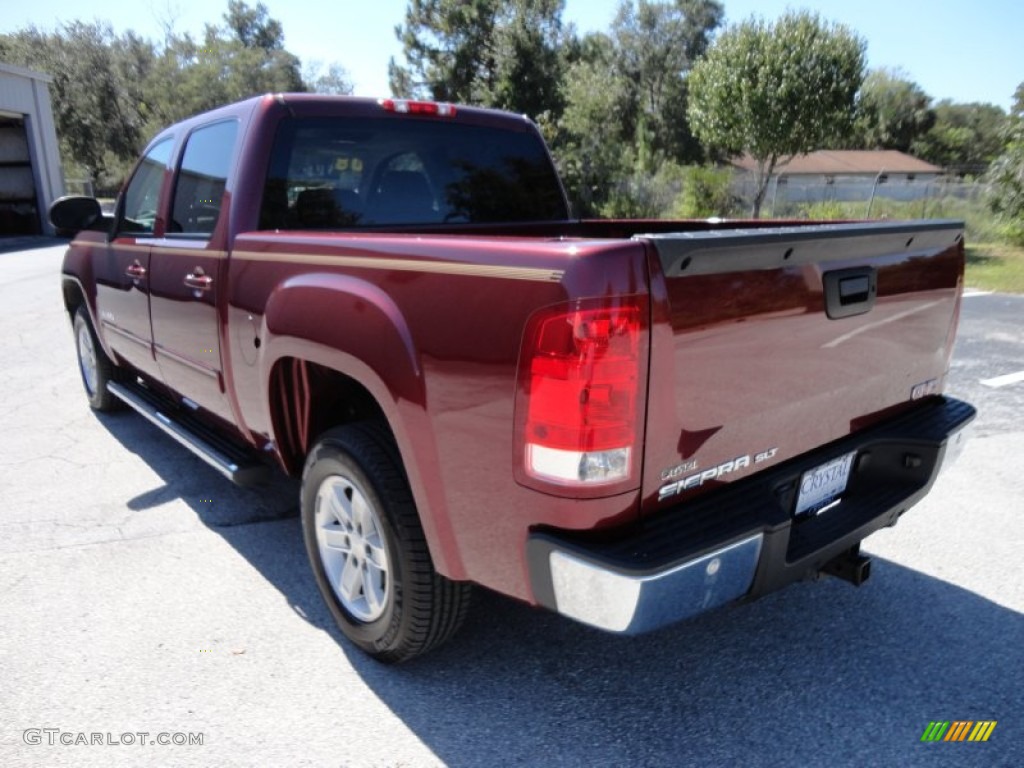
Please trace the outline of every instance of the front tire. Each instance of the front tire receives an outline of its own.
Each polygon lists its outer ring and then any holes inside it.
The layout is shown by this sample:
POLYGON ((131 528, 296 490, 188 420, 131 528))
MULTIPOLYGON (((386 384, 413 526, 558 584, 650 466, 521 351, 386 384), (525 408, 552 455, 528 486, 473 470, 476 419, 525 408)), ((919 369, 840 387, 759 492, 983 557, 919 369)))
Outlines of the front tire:
POLYGON ((449 639, 464 621, 471 596, 471 585, 446 579, 435 571, 415 506, 392 439, 378 424, 358 423, 328 431, 311 451, 304 468, 301 495, 301 515, 306 549, 318 587, 341 631, 354 643, 377 660, 390 663, 404 661, 431 650, 449 639))
POLYGON ((78 365, 85 391, 90 405, 94 410, 102 412, 117 410, 121 402, 108 391, 107 383, 116 379, 116 367, 105 353, 92 327, 87 310, 84 305, 78 308, 75 314, 73 324, 78 365))

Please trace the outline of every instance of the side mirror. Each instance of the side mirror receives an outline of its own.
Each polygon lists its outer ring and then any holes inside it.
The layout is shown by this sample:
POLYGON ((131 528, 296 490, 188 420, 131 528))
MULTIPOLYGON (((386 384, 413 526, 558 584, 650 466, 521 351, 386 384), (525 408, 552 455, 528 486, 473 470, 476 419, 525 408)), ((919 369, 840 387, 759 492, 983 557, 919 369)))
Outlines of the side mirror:
POLYGON ((64 196, 54 201, 49 208, 49 218, 51 222, 58 231, 74 233, 91 228, 103 219, 100 203, 95 198, 80 196, 64 196))

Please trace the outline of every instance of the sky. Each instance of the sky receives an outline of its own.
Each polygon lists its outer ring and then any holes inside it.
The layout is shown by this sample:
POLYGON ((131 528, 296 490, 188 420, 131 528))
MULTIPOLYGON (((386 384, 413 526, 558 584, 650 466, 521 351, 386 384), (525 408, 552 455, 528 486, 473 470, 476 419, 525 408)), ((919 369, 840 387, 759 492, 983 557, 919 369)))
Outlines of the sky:
MULTIPOLYGON (((723 0, 728 22, 738 22, 755 14, 773 20, 790 8, 816 10, 824 19, 845 24, 867 40, 868 67, 899 68, 937 101, 946 98, 961 102, 990 102, 1008 110, 1017 85, 1024 80, 1024 2, 1014 0, 844 0, 723 0)), ((306 61, 337 62, 346 68, 358 96, 388 96, 387 67, 390 56, 400 57, 400 48, 392 29, 403 20, 407 0, 263 0, 271 15, 283 23, 286 48, 306 61)), ((74 0, 34 0, 17 4, 12 0, 4 0, 0 32, 10 32, 32 24, 48 30, 73 19, 109 21, 118 33, 129 29, 158 41, 163 35, 161 22, 173 18, 175 31, 200 35, 206 22, 219 23, 228 4, 206 0, 109 0, 93 5, 74 0)), ((579 31, 607 31, 620 0, 566 0, 563 21, 574 23, 579 31)))

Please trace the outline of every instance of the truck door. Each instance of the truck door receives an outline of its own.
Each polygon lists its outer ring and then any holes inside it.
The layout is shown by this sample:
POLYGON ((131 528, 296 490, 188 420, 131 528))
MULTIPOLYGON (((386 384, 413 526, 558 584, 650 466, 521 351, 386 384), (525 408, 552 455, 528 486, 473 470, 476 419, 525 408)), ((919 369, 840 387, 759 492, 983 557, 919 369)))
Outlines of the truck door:
POLYGON ((158 205, 174 140, 167 138, 151 148, 141 160, 123 194, 118 210, 112 239, 104 246, 96 249, 93 261, 97 288, 96 302, 99 332, 115 354, 141 371, 156 377, 160 374, 153 354, 149 304, 150 286, 150 254, 157 222, 158 205))
POLYGON ((227 223, 220 210, 226 207, 226 184, 238 130, 237 120, 226 120, 198 128, 188 136, 175 182, 166 235, 153 243, 151 259, 151 307, 154 347, 163 381, 193 406, 199 406, 229 421, 233 421, 225 390, 222 364, 218 310, 226 269, 224 239, 227 223))

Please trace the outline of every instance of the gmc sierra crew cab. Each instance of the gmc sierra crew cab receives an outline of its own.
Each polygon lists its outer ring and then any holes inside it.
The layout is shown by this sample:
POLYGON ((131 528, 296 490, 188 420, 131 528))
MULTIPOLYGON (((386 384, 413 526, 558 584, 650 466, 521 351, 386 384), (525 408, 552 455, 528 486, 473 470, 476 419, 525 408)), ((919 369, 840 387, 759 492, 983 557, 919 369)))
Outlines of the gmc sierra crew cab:
POLYGON ((436 102, 270 94, 224 107, 171 126, 153 139, 106 217, 92 198, 64 198, 50 209, 56 227, 76 233, 63 261, 62 286, 88 402, 99 411, 127 404, 236 483, 259 483, 273 467, 301 479, 301 522, 313 576, 334 618, 350 641, 382 661, 406 660, 447 640, 463 620, 475 584, 615 633, 640 633, 825 572, 859 585, 870 573, 859 543, 918 503, 960 447, 974 408, 942 394, 957 326, 963 278, 963 225, 956 221, 815 222, 578 220, 574 218, 538 128, 522 116, 436 102))

